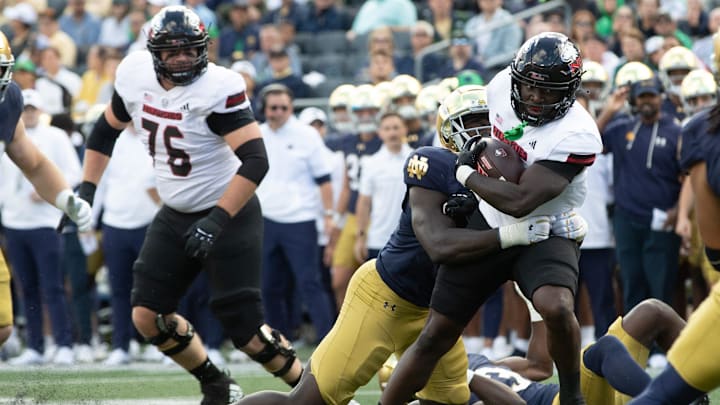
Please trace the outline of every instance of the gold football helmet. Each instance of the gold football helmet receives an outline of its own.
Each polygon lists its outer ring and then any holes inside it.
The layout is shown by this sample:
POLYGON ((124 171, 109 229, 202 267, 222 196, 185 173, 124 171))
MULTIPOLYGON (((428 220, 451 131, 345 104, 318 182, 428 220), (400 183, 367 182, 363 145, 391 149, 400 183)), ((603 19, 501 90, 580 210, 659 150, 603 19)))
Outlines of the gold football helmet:
POLYGON ((458 78, 453 76, 454 77, 449 77, 444 79, 440 81, 439 85, 447 90, 448 94, 450 93, 459 87, 459 82, 458 78))
POLYGON ((666 90, 676 95, 680 95, 680 85, 689 72, 699 68, 699 63, 692 51, 682 46, 677 46, 670 49, 663 55, 658 64, 658 75, 666 90))
POLYGON ((11 81, 14 63, 15 61, 8 41, 5 35, 0 31, 0 102, 4 101, 4 96, 11 81))
POLYGON ((350 102, 352 94, 355 89, 355 86, 350 84, 342 84, 333 90, 328 101, 330 113, 330 121, 332 126, 339 132, 343 134, 352 133, 354 129, 354 125, 350 113, 350 102))
POLYGON ((393 89, 394 85, 391 81, 383 81, 375 85, 375 90, 380 100, 381 108, 384 108, 391 103, 393 89))
POLYGON ((490 135, 489 108, 487 102, 487 95, 485 86, 473 85, 467 85, 458 88, 445 98, 438 110, 437 121, 437 130, 439 138, 443 146, 455 152, 459 152, 467 140, 476 135, 490 135))
POLYGON ((434 126, 436 122, 437 111, 443 98, 447 95, 443 89, 438 85, 427 85, 421 90, 416 99, 415 107, 425 128, 430 128, 434 126))
POLYGON ((356 130, 361 133, 367 133, 376 132, 377 126, 378 113, 382 107, 382 96, 375 89, 373 85, 365 84, 356 87, 352 95, 350 104, 352 115, 356 130))
POLYGON ((711 72, 701 69, 697 69, 692 71, 684 78, 680 87, 680 93, 684 111, 689 117, 699 110, 714 104, 717 100, 717 85, 711 72))
POLYGON ((629 86, 638 81, 647 80, 653 78, 655 75, 651 68, 640 62, 628 62, 619 69, 616 74, 614 83, 616 88, 625 86, 629 86))
POLYGON ((581 90, 587 93, 589 108, 593 113, 598 114, 602 108, 610 89, 610 81, 609 76, 604 66, 599 63, 588 60, 583 62, 584 72, 581 78, 581 90))
POLYGON ((418 112, 415 106, 416 99, 422 88, 422 86, 418 80, 409 75, 404 74, 395 77, 392 81, 393 86, 391 95, 392 103, 397 110, 398 114, 406 120, 410 120, 418 118, 418 112))

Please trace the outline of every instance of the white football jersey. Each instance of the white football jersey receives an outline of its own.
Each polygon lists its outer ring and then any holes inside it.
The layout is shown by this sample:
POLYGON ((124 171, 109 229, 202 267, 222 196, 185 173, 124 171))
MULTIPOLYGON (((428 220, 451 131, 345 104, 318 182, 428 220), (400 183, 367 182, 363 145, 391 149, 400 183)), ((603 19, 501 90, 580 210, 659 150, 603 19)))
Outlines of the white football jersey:
MULTIPOLYGON (((526 163, 526 167, 538 160, 547 160, 590 165, 594 161, 595 155, 602 152, 602 142, 596 123, 588 112, 576 102, 564 117, 545 124, 539 127, 525 126, 522 138, 510 143, 526 163)), ((504 137, 505 132, 522 125, 511 106, 511 83, 510 68, 508 67, 496 75, 487 86, 489 113, 493 137, 509 142, 504 137)), ((582 205, 586 194, 586 174, 584 169, 570 183, 561 194, 539 206, 527 216, 548 215, 556 215, 576 208, 582 205)), ((490 226, 497 227, 517 222, 523 218, 515 218, 501 212, 484 201, 480 201, 480 210, 490 226)))
POLYGON ((226 189, 241 163, 222 137, 212 132, 205 119, 212 113, 225 113, 250 108, 250 103, 246 95, 246 85, 241 75, 210 62, 204 75, 188 86, 176 86, 168 91, 163 88, 157 80, 151 55, 148 51, 135 51, 125 57, 117 69, 115 87, 132 119, 133 125, 152 158, 158 191, 163 203, 180 212, 197 212, 214 206, 226 189))

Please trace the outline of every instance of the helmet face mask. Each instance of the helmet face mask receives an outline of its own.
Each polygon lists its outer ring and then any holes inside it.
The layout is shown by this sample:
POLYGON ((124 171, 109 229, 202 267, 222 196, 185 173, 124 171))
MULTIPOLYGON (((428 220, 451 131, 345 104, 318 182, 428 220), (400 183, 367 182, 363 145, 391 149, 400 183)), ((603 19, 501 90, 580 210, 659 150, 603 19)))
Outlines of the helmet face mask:
POLYGON ((15 61, 8 41, 4 34, 0 32, 0 102, 2 102, 8 87, 12 79, 13 67, 15 61))
POLYGON ((204 26, 197 14, 184 6, 172 6, 163 8, 152 20, 147 45, 152 55, 154 66, 158 80, 164 79, 178 86, 188 85, 195 81, 207 70, 208 60, 208 35, 204 26), (191 62, 178 63, 171 60, 177 55, 184 54, 188 49, 194 52, 191 62))
POLYGON ((439 138, 444 147, 458 153, 467 141, 474 136, 490 136, 491 128, 485 87, 476 85, 468 85, 459 88, 446 97, 438 110, 437 121, 437 129, 439 138))
POLYGON ((511 105, 519 119, 526 122, 530 125, 539 126, 562 117, 568 112, 575 100, 575 93, 580 85, 582 73, 582 60, 578 49, 566 36, 556 33, 543 33, 531 38, 522 45, 511 65, 511 105), (543 91, 545 95, 543 103, 535 103, 529 100, 527 88, 533 88, 543 91), (521 87, 527 87, 522 92, 521 87))

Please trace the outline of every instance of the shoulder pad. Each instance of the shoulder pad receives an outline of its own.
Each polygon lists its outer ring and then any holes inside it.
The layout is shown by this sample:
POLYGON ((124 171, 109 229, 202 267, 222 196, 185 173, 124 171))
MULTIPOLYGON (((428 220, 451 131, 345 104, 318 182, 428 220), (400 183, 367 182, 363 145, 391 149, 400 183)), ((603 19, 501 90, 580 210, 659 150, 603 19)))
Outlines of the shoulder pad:
POLYGON ((449 187, 452 182, 456 182, 459 189, 461 185, 455 181, 454 168, 456 158, 455 154, 446 149, 437 147, 422 147, 411 154, 406 161, 406 165, 404 175, 404 181, 409 186, 418 186, 446 193, 452 193, 449 187))

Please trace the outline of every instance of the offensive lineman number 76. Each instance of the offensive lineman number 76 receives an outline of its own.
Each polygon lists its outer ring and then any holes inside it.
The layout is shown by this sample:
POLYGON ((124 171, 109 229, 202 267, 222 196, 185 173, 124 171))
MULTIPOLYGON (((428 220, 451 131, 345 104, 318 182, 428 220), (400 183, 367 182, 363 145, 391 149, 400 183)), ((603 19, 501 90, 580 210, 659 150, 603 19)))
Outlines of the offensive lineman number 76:
MULTIPOLYGON (((188 153, 181 149, 172 147, 171 142, 171 138, 183 138, 184 136, 176 126, 168 125, 163 132, 163 142, 168 155, 167 163, 170 167, 173 174, 180 177, 184 177, 188 176, 192 168, 190 161, 190 157, 188 153)), ((156 140, 159 123, 143 118, 141 122, 143 128, 149 131, 148 146, 150 154, 154 161, 155 156, 156 140)))

